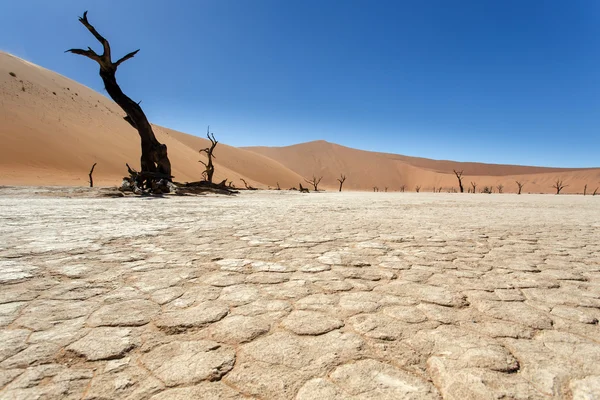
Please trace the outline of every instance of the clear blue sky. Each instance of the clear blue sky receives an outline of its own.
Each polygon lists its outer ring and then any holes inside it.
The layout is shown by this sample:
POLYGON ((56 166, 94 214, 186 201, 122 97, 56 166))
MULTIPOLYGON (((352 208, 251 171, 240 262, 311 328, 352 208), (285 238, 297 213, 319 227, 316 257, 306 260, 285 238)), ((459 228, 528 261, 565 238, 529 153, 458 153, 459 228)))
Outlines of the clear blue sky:
POLYGON ((411 1, 241 0, 180 1, 132 0, 24 0, 4 2, 0 16, 0 48, 67 76, 97 90, 103 91, 96 64, 87 58, 63 53, 67 48, 99 45, 76 18, 89 9, 89 20, 111 42, 114 58, 141 47, 139 55, 119 67, 118 79, 126 93, 141 103, 152 122, 202 136, 208 124, 222 142, 234 145, 285 145, 321 139, 356 148, 443 159, 573 167, 600 166, 600 0, 415 0, 411 1))

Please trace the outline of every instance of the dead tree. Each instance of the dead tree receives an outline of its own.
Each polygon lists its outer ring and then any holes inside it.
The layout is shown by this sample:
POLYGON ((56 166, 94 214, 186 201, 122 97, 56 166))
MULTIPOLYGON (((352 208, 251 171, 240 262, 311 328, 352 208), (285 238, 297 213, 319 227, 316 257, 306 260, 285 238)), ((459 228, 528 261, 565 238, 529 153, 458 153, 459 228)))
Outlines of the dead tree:
POLYGON ((524 182, 516 181, 516 182, 518 186, 518 193, 516 194, 520 195, 522 191, 523 185, 524 187, 524 182))
POLYGON ((311 180, 309 180, 305 179, 305 181, 313 186, 315 192, 319 191, 318 190, 318 185, 322 179, 323 178, 322 176, 318 178, 314 175, 313 176, 311 180))
POLYGON ((502 194, 503 192, 503 186, 504 185, 500 184, 496 186, 497 189, 499 194, 502 194))
POLYGON ((241 178, 240 179, 244 184, 245 188, 248 190, 257 190, 257 188, 255 188, 248 184, 245 180, 246 179, 241 178))
POLYGON ((403 192, 401 193, 405 192, 406 185, 401 185, 400 188, 400 192, 403 192))
POLYGON ((593 193, 592 196, 595 196, 596 195, 599 188, 596 188, 593 193))
POLYGON ((379 192, 379 188, 375 186, 374 188, 373 186, 373 191, 375 192, 379 192))
POLYGON ((89 180, 90 188, 94 187, 93 186, 93 179, 92 175, 94 171, 94 169, 97 164, 98 163, 94 163, 93 166, 92 166, 88 176, 89 176, 89 180))
POLYGON ((141 140, 141 171, 138 175, 139 179, 145 179, 141 184, 154 191, 157 184, 162 187, 157 192, 164 191, 167 186, 166 182, 172 180, 171 171, 171 164, 167 154, 167 146, 158 141, 149 122, 140 105, 124 94, 117 83, 115 75, 119 66, 124 62, 132 58, 138 53, 139 49, 127 54, 115 62, 112 61, 110 44, 87 20, 87 10, 79 20, 103 46, 103 54, 98 54, 89 47, 85 50, 81 49, 72 49, 65 51, 87 57, 97 62, 100 68, 99 73, 108 94, 121 108, 127 114, 124 118, 133 128, 137 130, 141 140))
POLYGON ((388 187, 385 187, 384 190, 384 192, 387 192, 388 191, 388 187))
POLYGON ((473 182, 470 183, 472 187, 472 193, 476 193, 476 191, 477 183, 473 182))
POLYGON ((342 174, 341 174, 340 178, 336 179, 340 182, 339 191, 340 192, 342 191, 342 187, 344 182, 345 182, 346 178, 346 176, 342 174))
POLYGON ((202 174, 206 181, 212 184, 213 175, 215 170, 212 159, 216 158, 213 153, 215 148, 218 143, 214 136, 214 133, 209 133, 209 126, 207 129, 207 138, 211 141, 211 146, 203 149, 199 150, 199 153, 206 153, 208 159, 207 163, 201 160, 198 161, 205 166, 205 170, 202 174))
POLYGON ((309 189, 308 188, 304 188, 301 183, 299 183, 299 187, 300 193, 309 193, 309 189))
POLYGON ((275 190, 281 190, 279 183, 277 181, 277 189, 275 190))
POLYGON ((419 193, 420 192, 421 186, 417 185, 415 188, 416 193, 419 193))
POLYGON ((587 183, 584 187, 583 195, 585 196, 587 191, 587 185, 588 187, 587 183))
POLYGON ((464 189, 462 184, 462 180, 463 170, 459 171, 453 170, 458 180, 459 184, 460 192, 463 193, 464 193, 464 189))
POLYGON ((558 179, 557 179, 555 183, 552 187, 556 189, 557 192, 556 193, 557 195, 560 194, 561 190, 568 186, 569 185, 564 185, 562 180, 558 179))
POLYGON ((441 192, 443 188, 441 186, 439 187, 437 192, 440 193, 441 193, 441 192))

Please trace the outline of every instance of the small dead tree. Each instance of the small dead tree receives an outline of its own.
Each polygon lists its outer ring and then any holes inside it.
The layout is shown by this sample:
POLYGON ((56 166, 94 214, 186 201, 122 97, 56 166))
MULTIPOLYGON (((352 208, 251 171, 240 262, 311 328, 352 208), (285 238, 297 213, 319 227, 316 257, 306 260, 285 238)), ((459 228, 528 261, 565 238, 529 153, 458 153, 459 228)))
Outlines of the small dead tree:
POLYGON ((587 185, 588 187, 587 183, 584 187, 583 195, 585 196, 587 191, 587 185))
POLYGON ((405 191, 406 185, 401 185, 400 188, 400 192, 404 193, 405 191))
POLYGON ((520 181, 516 181, 516 183, 518 186, 518 193, 516 194, 520 195, 522 191, 522 189, 525 183, 520 181))
POLYGON ((93 166, 92 166, 88 176, 89 176, 89 180, 90 188, 94 187, 93 186, 93 179, 92 175, 94 171, 94 169, 97 164, 98 163, 94 163, 93 166))
POLYGON ((215 168, 212 159, 216 158, 213 153, 216 146, 218 142, 215 138, 214 133, 210 133, 209 128, 208 126, 207 131, 207 138, 211 141, 211 146, 200 150, 199 149, 199 154, 206 153, 208 159, 207 162, 200 160, 198 161, 205 166, 205 170, 202 175, 208 183, 212 183, 213 176, 215 168))
POLYGON ((277 181, 276 185, 277 183, 277 189, 275 190, 281 190, 279 183, 277 181))
POLYGON ((594 191, 592 195, 593 196, 595 196, 597 193, 599 188, 597 187, 594 191))
POLYGON ((419 193, 420 192, 421 186, 417 185, 415 188, 416 193, 419 193))
POLYGON ((375 186, 374 188, 373 186, 373 191, 375 192, 379 192, 379 188, 375 186))
POLYGON ((299 183, 299 187, 300 193, 309 193, 309 189, 308 188, 304 188, 301 183, 299 183))
POLYGON ((459 184, 460 192, 463 193, 464 193, 464 189, 462 184, 462 180, 463 170, 459 171, 453 170, 458 180, 459 184))
POLYGON ((441 192, 443 188, 444 187, 439 186, 441 187, 439 187, 437 192, 440 193, 441 193, 441 192))
POLYGON ((85 50, 81 49, 70 49, 66 51, 75 54, 84 56, 98 63, 100 68, 99 74, 109 95, 121 108, 127 114, 124 118, 133 128, 137 130, 141 140, 141 172, 137 174, 138 183, 149 188, 154 192, 169 191, 166 181, 171 181, 171 164, 167 154, 167 146, 158 141, 148 120, 140 105, 124 94, 117 83, 115 75, 119 66, 124 62, 132 58, 138 53, 139 49, 129 53, 114 62, 112 61, 110 44, 87 20, 87 10, 79 20, 103 47, 103 54, 98 54, 89 47, 85 50))
POLYGON ((482 193, 488 194, 492 194, 493 192, 493 187, 489 186, 488 188, 488 186, 484 186, 482 190, 482 193))
POLYGON ((501 184, 500 184, 496 186, 497 189, 499 194, 502 194, 503 192, 503 188, 505 187, 501 184))
POLYGON ((388 191, 388 187, 385 187, 384 190, 384 192, 387 192, 388 191))
POLYGON ((322 176, 318 178, 314 175, 313 176, 311 180, 309 180, 305 179, 305 181, 313 186, 314 190, 314 191, 318 191, 318 186, 323 177, 322 176))
POLYGON ((563 181, 557 178, 556 182, 555 183, 552 187, 555 189, 556 189, 556 193, 557 195, 560 194, 561 190, 568 186, 563 183, 563 181))
POLYGON ((342 174, 341 173, 340 178, 336 179, 340 182, 339 191, 340 192, 342 192, 342 187, 346 179, 346 176, 342 174))
POLYGON ((476 191, 477 183, 473 182, 470 183, 472 187, 472 193, 476 193, 476 191))

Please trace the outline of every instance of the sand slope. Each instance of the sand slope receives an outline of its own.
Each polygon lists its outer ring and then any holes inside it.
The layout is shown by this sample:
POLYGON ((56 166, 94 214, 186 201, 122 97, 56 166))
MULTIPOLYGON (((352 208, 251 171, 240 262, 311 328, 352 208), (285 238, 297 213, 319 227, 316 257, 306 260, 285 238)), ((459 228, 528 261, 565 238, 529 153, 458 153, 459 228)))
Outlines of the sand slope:
POLYGON ((370 152, 346 147, 324 141, 315 141, 286 147, 247 147, 246 149, 273 158, 304 177, 323 176, 322 184, 324 188, 335 189, 339 184, 336 179, 344 173, 347 177, 344 187, 350 190, 372 190, 376 185, 382 192, 386 186, 391 191, 397 191, 402 185, 406 185, 406 190, 414 191, 417 185, 421 186, 421 191, 432 191, 434 187, 447 191, 458 186, 453 170, 463 170, 465 191, 471 186, 470 182, 477 183, 477 192, 485 185, 495 186, 504 185, 504 192, 513 192, 517 190, 516 180, 525 182, 524 193, 553 193, 552 186, 557 179, 562 179, 567 186, 562 192, 569 193, 583 192, 584 185, 588 183, 588 191, 592 191, 600 185, 600 169, 568 169, 458 162, 433 160, 385 153, 370 152))
MULTIPOLYGON (((86 185, 88 170, 94 162, 98 163, 94 175, 97 185, 117 185, 126 172, 125 162, 134 167, 139 166, 140 143, 138 133, 121 118, 124 114, 116 104, 106 97, 78 83, 58 74, 8 54, 0 52, 0 145, 0 184, 86 185)), ((302 178, 277 162, 256 153, 220 144, 215 151, 217 157, 215 180, 230 179, 237 185, 241 185, 240 176, 257 186, 276 185, 277 181, 283 186, 295 185, 302 178)), ((156 126, 155 133, 160 141, 167 144, 175 178, 178 182, 199 180, 203 167, 198 161, 201 157, 198 153, 199 149, 207 146, 208 140, 156 126)))
MULTIPOLYGON (((136 168, 139 164, 139 135, 122 118, 123 112, 112 100, 70 79, 6 53, 0 52, 0 178, 0 184, 57 185, 86 185, 88 171, 94 162, 98 163, 94 175, 95 185, 118 185, 126 171, 125 162, 136 168)), ((323 141, 278 148, 257 147, 237 148, 221 143, 217 146, 215 180, 229 179, 241 187, 241 177, 256 187, 274 187, 279 183, 285 190, 314 175, 324 176, 321 187, 334 190, 338 187, 337 177, 343 172, 348 178, 344 188, 351 190, 373 190, 373 186, 394 191, 405 185, 407 190, 414 191, 418 184, 423 192, 442 187, 444 192, 457 186, 452 169, 465 170, 465 189, 471 181, 478 183, 478 189, 485 185, 505 185, 505 192, 516 191, 515 179, 526 182, 524 192, 551 193, 553 182, 558 178, 568 184, 564 193, 581 193, 586 183, 590 192, 600 185, 600 169, 564 169, 440 161, 352 149, 323 141)), ((178 182, 199 180, 203 169, 198 150, 207 146, 206 139, 156 126, 155 133, 160 141, 167 144, 175 178, 178 182)))

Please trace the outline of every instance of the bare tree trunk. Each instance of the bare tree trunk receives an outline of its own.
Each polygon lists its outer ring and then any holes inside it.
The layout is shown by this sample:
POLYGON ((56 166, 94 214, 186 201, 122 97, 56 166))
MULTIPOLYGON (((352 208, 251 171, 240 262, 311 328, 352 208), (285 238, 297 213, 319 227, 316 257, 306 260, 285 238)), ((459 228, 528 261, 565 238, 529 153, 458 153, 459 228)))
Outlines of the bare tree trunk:
POLYGON ((136 55, 139 50, 129 53, 115 62, 111 58, 111 50, 109 42, 95 30, 95 28, 87 21, 87 10, 79 20, 94 36, 103 45, 103 52, 100 56, 88 47, 88 50, 76 49, 67 50, 67 52, 85 56, 97 62, 100 67, 100 76, 107 92, 126 114, 124 118, 129 124, 137 130, 141 140, 141 148, 142 152, 140 161, 142 173, 150 173, 165 177, 165 179, 171 180, 171 165, 167 153, 167 146, 161 143, 156 139, 152 127, 140 106, 125 94, 118 85, 115 76, 118 66, 136 55))
POLYGON ((583 194, 585 197, 587 190, 587 185, 588 187, 587 183, 584 187, 584 191, 583 194))
POLYGON ((98 163, 94 163, 93 166, 92 166, 88 176, 89 176, 89 180, 90 188, 94 187, 93 186, 93 179, 92 175, 94 171, 94 169, 97 164, 98 163))
POLYGON ((519 181, 516 181, 516 182, 518 186, 518 193, 516 194, 520 195, 522 191, 522 189, 524 185, 524 183, 519 181))

